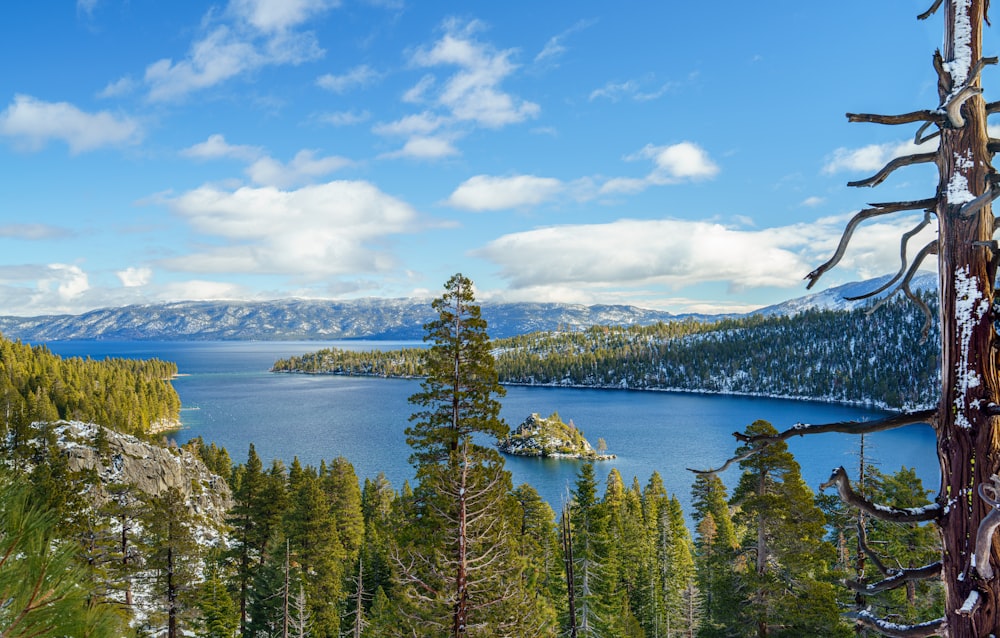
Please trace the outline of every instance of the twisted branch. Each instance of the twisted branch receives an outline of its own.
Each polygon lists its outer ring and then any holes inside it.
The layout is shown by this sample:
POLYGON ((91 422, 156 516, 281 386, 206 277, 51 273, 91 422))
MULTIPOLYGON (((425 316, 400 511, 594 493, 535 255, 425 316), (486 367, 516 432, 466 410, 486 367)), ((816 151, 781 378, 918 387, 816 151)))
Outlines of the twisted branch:
POLYGON ((915 296, 909 288, 909 284, 922 264, 925 258, 929 255, 938 253, 938 241, 935 239, 923 247, 919 253, 915 256, 914 260, 899 286, 884 297, 880 299, 868 310, 866 314, 870 315, 886 303, 900 290, 905 289, 912 300, 915 296))
POLYGON ((700 470, 692 468, 687 468, 688 471, 701 475, 710 474, 717 474, 723 472, 735 463, 741 462, 753 456, 766 446, 765 445, 758 448, 752 448, 742 454, 733 457, 729 459, 720 467, 713 469, 700 470))
POLYGON ((847 223, 839 244, 833 256, 827 261, 808 274, 805 279, 809 280, 807 289, 811 288, 825 272, 837 265, 843 256, 856 228, 862 221, 882 215, 907 210, 914 210, 918 209, 933 210, 936 205, 936 199, 925 199, 912 201, 870 204, 871 208, 861 210, 847 223))
POLYGON ((942 0, 934 0, 932 6, 926 11, 918 15, 917 18, 920 20, 925 20, 936 12, 942 3, 942 0))
POLYGON ((872 297, 882 292, 890 287, 905 274, 907 265, 906 252, 907 245, 910 238, 917 234, 930 223, 931 211, 925 211, 924 219, 915 227, 902 235, 900 245, 900 258, 901 264, 897 274, 884 284, 871 292, 856 296, 844 297, 845 300, 854 301, 872 297))
POLYGON ((926 506, 915 508, 901 508, 889 505, 877 504, 872 502, 855 492, 852 487, 845 469, 841 466, 834 470, 829 480, 820 485, 820 490, 835 486, 842 501, 878 519, 895 522, 919 522, 937 520, 942 516, 942 509, 939 503, 933 503, 926 506))
POLYGON ((993 537, 1000 524, 1000 486, 1000 478, 994 473, 991 477, 993 485, 982 483, 978 484, 978 494, 983 501, 990 505, 991 509, 981 521, 976 534, 976 552, 974 560, 974 566, 977 573, 985 580, 990 580, 994 574, 991 564, 991 552, 993 537))
POLYGON ((916 164, 933 162, 937 157, 937 152, 913 154, 895 158, 889 162, 879 171, 873 176, 864 180, 848 182, 847 186, 856 187, 874 187, 881 183, 893 172, 899 168, 916 164))

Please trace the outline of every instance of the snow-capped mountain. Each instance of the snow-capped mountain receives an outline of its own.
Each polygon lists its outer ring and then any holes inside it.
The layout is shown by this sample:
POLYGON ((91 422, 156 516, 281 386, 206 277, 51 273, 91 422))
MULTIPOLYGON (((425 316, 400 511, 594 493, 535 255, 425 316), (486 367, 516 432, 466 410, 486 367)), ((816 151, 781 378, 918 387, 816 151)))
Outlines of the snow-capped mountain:
MULTIPOLYGON (((436 317, 428 299, 372 299, 331 301, 293 299, 259 302, 204 301, 129 306, 96 310, 84 314, 34 317, 0 317, 0 331, 5 337, 30 342, 62 340, 327 340, 352 338, 418 340, 424 336, 423 325, 436 317)), ((677 318, 671 313, 628 306, 594 306, 548 303, 482 303, 482 309, 491 336, 497 338, 541 330, 580 329, 595 325, 615 325, 648 324, 677 318)))
MULTIPOLYGON (((877 278, 860 282, 853 282, 763 308, 750 314, 777 315, 794 315, 807 310, 851 310, 871 302, 871 299, 849 299, 876 290, 890 279, 890 274, 877 278)), ((915 292, 936 291, 937 275, 931 272, 920 272, 910 281, 910 288, 915 292)), ((882 298, 892 290, 894 286, 878 294, 875 298, 882 298)))

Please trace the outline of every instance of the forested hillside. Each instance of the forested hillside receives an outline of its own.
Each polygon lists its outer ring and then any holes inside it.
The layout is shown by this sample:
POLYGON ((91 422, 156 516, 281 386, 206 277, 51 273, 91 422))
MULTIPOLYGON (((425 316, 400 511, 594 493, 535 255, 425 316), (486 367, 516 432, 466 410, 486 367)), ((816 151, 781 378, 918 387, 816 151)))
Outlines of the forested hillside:
POLYGON ((168 381, 177 371, 176 364, 157 360, 110 359, 99 361, 77 358, 59 358, 43 346, 32 346, 0 338, 0 399, 7 430, 36 421, 76 420, 97 423, 123 433, 139 435, 179 426, 180 399, 168 381))
MULTIPOLYGON (((541 332, 493 341, 497 368, 502 383, 568 385, 636 389, 669 389, 704 392, 766 395, 871 404, 897 409, 929 405, 938 382, 938 336, 935 325, 925 341, 922 337, 924 317, 914 304, 899 298, 870 313, 868 308, 845 311, 810 310, 794 316, 755 316, 704 323, 691 320, 660 323, 649 326, 605 326, 577 332, 541 332)), ((420 375, 420 350, 356 352, 329 349, 276 362, 273 371, 409 377, 420 375)))

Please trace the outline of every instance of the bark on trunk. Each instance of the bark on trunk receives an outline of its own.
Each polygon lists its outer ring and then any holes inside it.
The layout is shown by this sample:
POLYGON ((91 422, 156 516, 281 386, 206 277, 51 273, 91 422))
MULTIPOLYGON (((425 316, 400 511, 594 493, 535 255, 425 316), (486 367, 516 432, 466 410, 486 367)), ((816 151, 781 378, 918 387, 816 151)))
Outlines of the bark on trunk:
MULTIPOLYGON (((938 160, 940 175, 937 209, 939 224, 939 255, 942 390, 938 409, 937 438, 942 477, 940 500, 947 506, 941 526, 948 635, 952 638, 985 637, 999 630, 997 613, 1000 588, 996 574, 987 581, 976 575, 975 562, 987 561, 999 565, 996 538, 989 556, 975 556, 975 543, 979 524, 991 508, 977 494, 978 484, 990 484, 990 476, 1000 472, 998 448, 998 418, 987 414, 986 406, 999 403, 997 368, 993 345, 993 275, 990 271, 991 250, 982 244, 993 237, 993 217, 989 203, 968 216, 962 206, 987 191, 992 170, 987 149, 986 114, 983 100, 978 95, 966 101, 961 111, 965 126, 943 125, 938 160), (972 608, 970 594, 979 590, 979 604, 972 608)), ((945 35, 942 56, 944 72, 939 87, 943 104, 966 84, 978 88, 980 80, 972 74, 982 55, 981 34, 985 0, 949 0, 945 5, 945 35)))

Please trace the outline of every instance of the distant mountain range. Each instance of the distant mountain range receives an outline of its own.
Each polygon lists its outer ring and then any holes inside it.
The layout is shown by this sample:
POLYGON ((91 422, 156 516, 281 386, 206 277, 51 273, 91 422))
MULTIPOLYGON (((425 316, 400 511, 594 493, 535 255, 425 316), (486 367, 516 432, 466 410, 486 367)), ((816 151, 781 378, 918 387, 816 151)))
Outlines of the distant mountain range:
MULTIPOLYGON (((292 299, 256 302, 222 301, 197 301, 129 306, 96 310, 81 314, 28 317, 0 316, 0 331, 5 337, 33 343, 66 340, 324 340, 346 339, 419 340, 424 336, 423 325, 435 318, 428 299, 367 299, 340 301, 292 299)), ((710 321, 738 315, 680 315, 626 305, 587 305, 552 303, 484 303, 482 309, 491 337, 500 338, 537 331, 577 330, 596 325, 647 325, 662 321, 691 319, 710 321)), ((864 302, 850 302, 843 298, 875 289, 884 279, 849 284, 758 310, 751 314, 793 315, 808 309, 850 309, 864 302)), ((919 289, 931 287, 936 281, 934 274, 916 277, 912 287, 919 289)))

